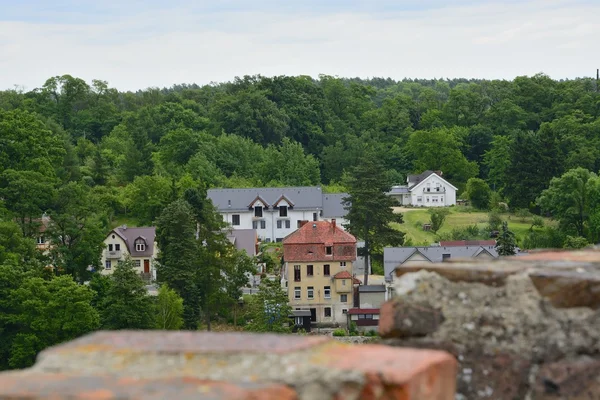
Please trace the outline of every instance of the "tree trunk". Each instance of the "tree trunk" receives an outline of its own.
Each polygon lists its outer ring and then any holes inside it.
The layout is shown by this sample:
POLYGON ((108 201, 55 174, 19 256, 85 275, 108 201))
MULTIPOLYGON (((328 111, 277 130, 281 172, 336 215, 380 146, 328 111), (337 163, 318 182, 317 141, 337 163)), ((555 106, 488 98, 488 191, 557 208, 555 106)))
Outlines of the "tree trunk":
POLYGON ((368 214, 365 218, 365 238, 364 255, 365 259, 364 274, 364 279, 363 284, 366 285, 368 284, 369 266, 370 251, 369 246, 369 235, 368 214))
POLYGON ((211 331, 211 322, 210 313, 208 312, 207 311, 206 315, 207 331, 211 331))

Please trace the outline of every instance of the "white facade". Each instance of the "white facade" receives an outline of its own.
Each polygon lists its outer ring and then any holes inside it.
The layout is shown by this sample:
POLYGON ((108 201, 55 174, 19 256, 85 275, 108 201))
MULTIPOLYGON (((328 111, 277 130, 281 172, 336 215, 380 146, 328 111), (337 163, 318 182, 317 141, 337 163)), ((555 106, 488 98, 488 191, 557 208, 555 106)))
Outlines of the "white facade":
POLYGON ((451 206, 456 204, 456 194, 457 188, 441 177, 433 172, 416 183, 409 181, 409 185, 405 186, 395 186, 389 194, 398 200, 401 205, 407 205, 419 207, 442 207, 451 206))
MULTIPOLYGON (((131 252, 123 236, 113 230, 107 236, 104 241, 105 248, 103 250, 101 259, 102 267, 100 273, 104 275, 111 275, 118 264, 128 258, 131 259, 134 265, 134 270, 139 273, 150 274, 151 279, 156 280, 156 271, 155 264, 158 253, 158 249, 155 243, 144 243, 145 247, 144 250, 150 249, 150 251, 135 251, 131 252)), ((142 246, 141 240, 140 243, 132 243, 131 246, 142 246)), ((129 228, 132 230, 137 228, 129 228)), ((152 241, 155 239, 152 236, 152 241)))
POLYGON ((276 241, 281 242, 283 238, 297 230, 299 226, 299 220, 315 221, 320 220, 319 210, 297 210, 290 208, 288 203, 284 200, 281 200, 277 208, 271 207, 267 208, 262 200, 257 200, 254 204, 253 208, 247 211, 221 212, 225 221, 231 225, 233 229, 255 229, 260 240, 269 242, 276 241))

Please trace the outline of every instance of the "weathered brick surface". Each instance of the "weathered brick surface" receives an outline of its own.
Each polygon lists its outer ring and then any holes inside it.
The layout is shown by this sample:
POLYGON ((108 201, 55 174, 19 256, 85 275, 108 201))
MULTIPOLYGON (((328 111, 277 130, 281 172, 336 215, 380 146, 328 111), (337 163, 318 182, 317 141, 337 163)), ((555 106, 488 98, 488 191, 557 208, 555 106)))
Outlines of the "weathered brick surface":
POLYGON ((401 302, 387 302, 383 304, 380 310, 379 333, 383 338, 394 337, 398 338, 407 337, 424 336, 437 330, 439 326, 445 320, 441 312, 432 308, 426 304, 421 304, 405 303, 401 302))
POLYGON ((586 250, 577 252, 554 251, 537 252, 524 256, 482 262, 478 260, 433 264, 414 265, 397 269, 395 287, 398 298, 382 306, 380 316, 380 335, 397 338, 383 343, 416 348, 445 349, 458 359, 457 388, 458 398, 521 399, 544 400, 557 399, 600 399, 600 366, 598 357, 600 347, 600 251, 586 250), (433 324, 424 324, 432 329, 420 329, 415 333, 426 332, 425 336, 411 335, 399 310, 426 307, 443 312, 445 319, 435 330, 433 324))
POLYGON ((157 400, 161 399, 184 400, 190 399, 219 400, 297 400, 296 392, 285 385, 278 385, 251 383, 237 383, 217 382, 185 377, 158 379, 135 379, 126 377, 106 376, 71 376, 63 374, 39 373, 30 374, 14 373, 0 374, 0 399, 46 399, 101 400, 124 399, 157 400))
MULTIPOLYGON (((47 350, 41 353, 35 366, 21 375, 0 375, 0 397, 18 392, 20 379, 27 379, 26 374, 44 377, 31 398, 41 398, 49 391, 86 396, 91 395, 109 398, 150 398, 150 393, 159 393, 156 398, 182 398, 203 388, 206 392, 200 398, 222 399, 241 398, 293 398, 317 400, 324 399, 356 399, 453 400, 455 389, 456 362, 453 356, 441 351, 405 349, 397 349, 376 345, 344 345, 325 337, 303 336, 287 336, 228 333, 120 331, 116 332, 99 332, 47 350), (113 376, 124 377, 125 381, 105 376, 108 370, 113 376)), ((23 386, 20 393, 25 395, 29 387, 23 386)))

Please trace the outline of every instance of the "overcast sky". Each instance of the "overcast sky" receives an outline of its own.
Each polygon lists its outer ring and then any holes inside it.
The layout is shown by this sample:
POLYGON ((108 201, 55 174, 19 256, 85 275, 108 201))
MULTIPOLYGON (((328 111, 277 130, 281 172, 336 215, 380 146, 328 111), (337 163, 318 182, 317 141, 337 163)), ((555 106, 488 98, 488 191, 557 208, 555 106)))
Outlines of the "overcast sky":
POLYGON ((245 75, 336 75, 345 77, 438 78, 506 78, 543 72, 557 79, 595 75, 596 68, 600 68, 600 0, 500 0, 496 1, 380 0, 120 0, 83 1, 79 0, 0 0, 0 89, 22 86, 26 91, 39 87, 51 76, 68 74, 88 80, 101 79, 121 90, 135 90, 154 86, 163 87, 178 83, 205 83, 226 81, 245 75))

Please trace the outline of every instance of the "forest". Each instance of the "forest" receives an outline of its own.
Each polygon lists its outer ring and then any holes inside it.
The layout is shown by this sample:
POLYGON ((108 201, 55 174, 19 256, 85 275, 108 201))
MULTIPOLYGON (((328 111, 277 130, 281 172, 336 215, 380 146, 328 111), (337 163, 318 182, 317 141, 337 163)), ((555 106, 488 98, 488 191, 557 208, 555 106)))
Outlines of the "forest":
MULTIPOLYGON (((111 228, 124 223, 136 226, 162 223, 164 247, 169 248, 169 223, 179 218, 191 233, 203 220, 218 225, 202 197, 207 188, 320 185, 328 192, 344 192, 352 182, 352 171, 368 156, 377 161, 386 186, 405 183, 407 174, 428 170, 443 170, 443 176, 459 188, 458 196, 470 200, 475 208, 486 211, 502 210, 534 216, 532 227, 521 247, 577 247, 600 241, 600 94, 597 80, 589 78, 557 81, 542 74, 511 80, 434 79, 430 80, 355 79, 299 76, 247 76, 228 82, 199 86, 192 83, 123 93, 102 80, 87 81, 68 75, 52 77, 36 90, 0 90, 0 328, 4 340, 0 347, 1 369, 29 365, 40 349, 98 328, 153 327, 157 325, 144 305, 134 319, 122 322, 123 310, 108 304, 106 299, 121 298, 121 305, 144 304, 140 287, 126 271, 109 282, 92 276, 90 267, 99 268, 103 240, 111 228), (44 213, 53 223, 45 235, 55 246, 47 261, 36 251, 35 241, 40 239, 40 220, 44 213), (555 220, 553 226, 533 226, 542 216, 555 220), (40 267, 50 262, 57 268, 51 273, 40 267)), ((180 265, 166 254, 163 261, 170 285, 183 297, 183 320, 174 325, 196 329, 199 316, 190 311, 190 299, 200 292, 201 307, 227 303, 215 292, 209 295, 204 283, 178 277, 180 265)), ((223 243, 204 231, 217 248, 223 243)), ((237 298, 234 289, 228 301, 237 298)))

